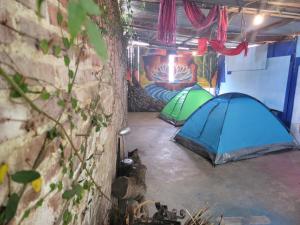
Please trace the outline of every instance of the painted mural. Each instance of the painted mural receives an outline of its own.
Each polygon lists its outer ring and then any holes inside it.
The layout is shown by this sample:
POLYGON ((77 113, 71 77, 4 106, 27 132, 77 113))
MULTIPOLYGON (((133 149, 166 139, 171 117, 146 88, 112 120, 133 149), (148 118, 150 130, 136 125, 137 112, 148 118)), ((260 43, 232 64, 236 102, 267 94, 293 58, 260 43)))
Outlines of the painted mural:
POLYGON ((194 84, 199 83, 202 87, 207 89, 215 87, 216 83, 217 59, 217 54, 212 52, 207 54, 204 56, 193 56, 189 51, 180 51, 169 53, 166 50, 156 49, 139 48, 139 53, 140 57, 137 59, 137 52, 135 48, 135 57, 132 59, 133 65, 131 65, 132 70, 132 74, 147 94, 156 100, 166 103, 178 93, 178 92, 187 87, 193 86, 194 84), (170 74, 169 70, 170 68, 174 70, 170 74), (173 60, 169 58, 173 56, 173 60))

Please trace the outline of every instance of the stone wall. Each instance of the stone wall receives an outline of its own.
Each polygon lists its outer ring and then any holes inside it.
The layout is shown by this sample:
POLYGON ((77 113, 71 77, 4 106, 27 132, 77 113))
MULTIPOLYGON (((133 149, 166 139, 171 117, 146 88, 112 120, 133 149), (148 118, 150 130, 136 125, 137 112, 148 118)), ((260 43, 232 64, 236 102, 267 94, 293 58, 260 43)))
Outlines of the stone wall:
MULTIPOLYGON (((21 198, 16 215, 9 224, 18 224, 26 209, 30 209, 30 215, 21 223, 31 225, 62 224, 63 214, 67 208, 72 214, 72 224, 106 224, 111 203, 101 195, 96 188, 84 192, 83 198, 77 206, 62 198, 63 191, 71 187, 72 180, 64 173, 59 146, 62 143, 67 143, 64 137, 59 137, 52 140, 47 140, 47 132, 53 127, 54 123, 28 105, 22 98, 10 99, 11 88, 4 79, 0 78, 0 164, 5 163, 9 166, 9 174, 22 170, 29 170, 35 167, 42 177, 42 188, 40 192, 35 192, 31 185, 27 185, 21 198), (61 180, 63 187, 61 191, 56 189, 50 193, 50 183, 59 184, 61 180), (43 204, 38 207, 34 206, 40 199, 44 199, 43 204)), ((124 76, 125 74, 126 56, 119 27, 112 32, 110 29, 105 39, 108 47, 108 61, 104 64, 87 44, 81 54, 77 77, 74 84, 74 96, 81 108, 86 108, 99 98, 99 103, 95 110, 110 117, 109 125, 97 132, 93 129, 89 138, 84 137, 91 121, 74 116, 74 131, 71 135, 76 147, 80 148, 81 143, 86 142, 87 146, 86 151, 82 156, 88 158, 87 165, 91 170, 95 180, 105 194, 110 197, 111 183, 115 173, 117 138, 118 131, 125 126, 127 107, 126 99, 127 93, 127 87, 124 76)), ((68 79, 68 71, 64 64, 63 56, 57 57, 52 54, 43 54, 38 43, 43 39, 50 40, 58 45, 64 46, 60 42, 61 35, 68 35, 65 29, 60 29, 57 24, 56 17, 58 0, 46 0, 42 5, 40 19, 36 14, 36 0, 0 0, 0 67, 5 70, 7 74, 14 74, 16 70, 23 74, 31 90, 39 89, 41 83, 50 92, 57 89, 66 91, 68 79)), ((60 118, 66 130, 70 130, 67 112, 61 115, 62 109, 57 103, 57 98, 52 94, 49 100, 45 101, 35 94, 28 94, 28 96, 36 105, 54 118, 60 118)), ((22 185, 10 182, 5 178, 3 184, 0 184, 0 205, 6 205, 8 193, 22 193, 22 185)), ((101 0, 102 3, 106 4, 112 20, 118 24, 119 18, 118 0, 101 0)), ((67 51, 63 50, 62 54, 68 54, 71 60, 71 68, 75 69, 75 60, 80 53, 78 48, 67 51)), ((74 176, 78 176, 80 180, 86 178, 86 174, 78 169, 80 164, 75 156, 73 166, 74 176)), ((67 0, 59 0, 62 13, 66 17, 67 0)), ((70 145, 65 145, 64 159, 70 155, 71 150, 70 145)), ((62 162, 67 164, 68 160, 62 162)))

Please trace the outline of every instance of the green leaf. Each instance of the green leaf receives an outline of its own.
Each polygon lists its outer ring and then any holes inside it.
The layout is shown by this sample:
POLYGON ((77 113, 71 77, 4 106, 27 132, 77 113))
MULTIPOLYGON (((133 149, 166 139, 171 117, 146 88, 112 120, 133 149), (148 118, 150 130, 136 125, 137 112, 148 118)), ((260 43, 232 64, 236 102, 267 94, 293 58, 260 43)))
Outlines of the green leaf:
POLYGON ((30 213, 30 209, 26 209, 28 210, 25 210, 24 215, 23 213, 22 220, 23 220, 29 217, 30 213))
POLYGON ((65 101, 61 99, 59 100, 58 100, 57 104, 62 107, 65 107, 65 101))
POLYGON ((65 48, 69 49, 70 47, 70 42, 68 38, 63 37, 62 40, 65 48))
MULTIPOLYGON (((18 73, 17 73, 13 75, 13 79, 14 81, 24 93, 27 93, 28 91, 28 86, 24 81, 23 76, 18 73)), ((10 93, 10 97, 14 98, 18 98, 21 97, 21 96, 18 91, 13 89, 10 93)))
POLYGON ((68 93, 71 93, 72 87, 73 86, 72 83, 68 83, 68 93))
POLYGON ((61 51, 61 47, 56 45, 53 47, 54 54, 57 58, 58 57, 61 51))
POLYGON ((77 196, 81 196, 84 190, 84 188, 79 184, 77 184, 77 186, 76 184, 74 188, 77 196))
POLYGON ((70 63, 70 59, 68 55, 65 55, 64 58, 64 62, 67 67, 68 67, 70 63))
POLYGON ((57 22, 60 26, 61 25, 63 21, 63 17, 61 12, 59 9, 56 16, 57 16, 57 22))
POLYGON ((35 206, 36 208, 41 207, 44 201, 44 199, 42 198, 37 202, 36 202, 35 206))
POLYGON ((73 70, 69 69, 68 74, 68 75, 71 80, 74 76, 74 74, 73 70))
POLYGON ((87 20, 86 26, 88 38, 90 43, 93 47, 98 55, 99 57, 100 55, 101 59, 105 61, 107 58, 107 49, 106 44, 101 33, 96 24, 91 21, 92 20, 87 20))
POLYGON ((13 75, 13 79, 19 86, 19 84, 23 83, 23 76, 18 73, 17 73, 13 75))
POLYGON ((69 200, 70 199, 74 197, 75 195, 80 196, 81 196, 84 190, 82 186, 79 184, 75 184, 77 185, 73 186, 73 188, 69 190, 67 190, 62 194, 62 198, 65 199, 69 200))
POLYGON ((85 122, 87 120, 87 116, 82 110, 81 115, 82 118, 85 122))
POLYGON ((28 92, 28 85, 25 83, 23 83, 19 85, 20 89, 25 93, 28 92))
POLYGON ((5 207, 1 207, 0 210, 1 208, 0 215, 0 225, 3 225, 5 222, 5 207))
POLYGON ((80 0, 80 3, 82 7, 88 14, 93 15, 99 16, 100 14, 99 6, 92 0, 80 0))
POLYGON ((67 168, 64 164, 63 167, 62 173, 65 174, 67 173, 67 168))
POLYGON ((96 127, 95 131, 98 132, 100 131, 101 127, 100 126, 96 126, 96 127))
POLYGON ((14 90, 13 89, 10 93, 10 97, 13 98, 20 98, 21 96, 18 91, 14 90))
POLYGON ((84 189, 86 190, 90 190, 90 188, 92 185, 92 183, 86 180, 85 179, 83 186, 84 189))
POLYGON ((39 46, 43 53, 46 54, 48 53, 49 49, 49 45, 47 40, 44 39, 40 41, 39 46))
POLYGON ((57 184, 58 191, 61 191, 63 187, 63 185, 62 181, 59 181, 57 184))
POLYGON ((76 193, 74 189, 69 190, 64 191, 63 195, 62 193, 62 198, 68 200, 75 196, 76 193))
POLYGON ((71 97, 71 104, 73 109, 75 109, 77 107, 78 101, 76 98, 71 97))
POLYGON ((12 180, 18 183, 22 183, 24 184, 29 182, 33 182, 31 181, 38 179, 40 177, 40 173, 36 172, 38 171, 30 170, 22 170, 17 172, 12 175, 11 176, 12 180))
POLYGON ((36 0, 36 4, 37 10, 36 12, 39 17, 41 16, 41 10, 42 2, 43 4, 44 0, 36 0))
POLYGON ((19 202, 20 198, 16 193, 14 193, 9 197, 8 202, 5 209, 5 221, 7 222, 9 221, 15 216, 19 202))
POLYGON ((63 225, 68 225, 72 220, 72 215, 70 211, 66 210, 63 215, 63 225))
POLYGON ((50 97, 50 93, 45 90, 43 90, 40 96, 43 100, 48 100, 50 97))
POLYGON ((55 190, 56 188, 56 184, 55 183, 51 183, 50 186, 50 190, 51 192, 55 190))
POLYGON ((55 139, 56 137, 60 136, 60 134, 58 130, 54 127, 48 131, 47 132, 47 138, 49 138, 51 140, 55 139))
POLYGON ((82 145, 81 143, 80 150, 82 154, 85 150, 85 148, 83 144, 82 145))
POLYGON ((80 3, 73 1, 75 0, 70 0, 68 4, 68 28, 71 35, 71 40, 75 38, 80 31, 81 29, 81 27, 86 17, 86 13, 84 9, 82 7, 80 3))

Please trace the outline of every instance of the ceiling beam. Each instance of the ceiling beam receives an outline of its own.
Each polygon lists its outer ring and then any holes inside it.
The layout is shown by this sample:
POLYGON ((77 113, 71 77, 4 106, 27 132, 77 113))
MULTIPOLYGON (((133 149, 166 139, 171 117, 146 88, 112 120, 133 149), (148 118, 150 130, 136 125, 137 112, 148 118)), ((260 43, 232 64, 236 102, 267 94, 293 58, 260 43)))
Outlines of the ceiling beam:
MULTIPOLYGON (((156 31, 158 30, 157 25, 156 23, 147 22, 139 20, 140 21, 134 20, 132 24, 132 27, 139 27, 148 29, 152 31, 156 31)), ((194 29, 185 28, 181 27, 177 27, 176 29, 176 33, 183 35, 189 36, 193 35, 197 35, 197 31, 194 29)))
MULTIPOLYGON (((283 19, 264 26, 257 27, 255 30, 250 30, 245 34, 248 41, 252 43, 271 42, 294 38, 294 34, 268 35, 264 35, 263 32, 268 30, 272 30, 290 23, 294 21, 296 22, 300 19, 300 8, 296 8, 299 12, 275 11, 275 9, 279 7, 274 7, 273 10, 267 10, 263 9, 259 12, 263 13, 267 16, 271 16, 282 17, 283 19)), ((132 27, 136 31, 138 36, 145 35, 144 39, 149 39, 146 41, 156 43, 157 29, 157 20, 158 12, 154 12, 152 5, 149 9, 146 5, 147 10, 143 11, 137 4, 144 2, 156 4, 158 7, 159 1, 157 0, 132 0, 133 2, 134 15, 132 27)), ((239 13, 251 14, 252 15, 257 14, 257 8, 251 8, 254 4, 258 5, 259 1, 255 3, 251 0, 244 0, 240 1, 242 5, 247 7, 242 8, 236 7, 238 1, 236 0, 195 0, 202 9, 203 3, 208 9, 213 4, 207 4, 210 3, 226 2, 226 4, 231 2, 235 7, 229 7, 228 10, 230 17, 239 13)), ((183 46, 191 43, 191 40, 201 37, 210 37, 211 30, 199 32, 191 26, 177 26, 176 35, 182 42, 178 45, 183 46)), ((262 6, 264 9, 266 4, 273 5, 279 4, 284 6, 285 4, 291 6, 300 5, 299 0, 288 0, 288 2, 281 2, 274 0, 265 0, 266 2, 262 6)), ((240 41, 244 39, 238 31, 236 32, 228 32, 228 41, 240 41)), ((182 5, 182 1, 177 1, 177 5, 180 4, 182 5)))
MULTIPOLYGON (((198 37, 199 36, 201 35, 196 35, 198 36, 194 36, 190 37, 181 43, 183 45, 187 42, 198 37)), ((228 22, 229 20, 228 24, 230 24, 230 22, 233 17, 236 13, 229 13, 228 16, 228 22)), ((212 29, 207 29, 206 32, 204 31, 202 36, 210 36, 211 30, 212 29)))
POLYGON ((268 1, 267 4, 270 5, 280 6, 285 7, 300 8, 300 4, 299 0, 289 0, 288 2, 286 1, 268 1))
MULTIPOLYGON (((296 13, 292 12, 282 11, 268 10, 260 9, 260 11, 259 12, 264 14, 264 15, 272 17, 287 18, 298 20, 300 20, 300 13, 296 13)), ((239 13, 243 13, 247 14, 254 15, 258 13, 257 9, 249 8, 243 8, 241 9, 237 7, 229 7, 227 11, 230 12, 239 13)))
MULTIPOLYGON (((290 0, 286 2, 272 1, 266 1, 265 4, 259 4, 260 1, 254 2, 252 4, 248 4, 252 2, 243 1, 241 5, 239 5, 237 0, 193 0, 202 8, 211 8, 211 6, 215 4, 224 5, 228 6, 228 12, 240 13, 241 11, 246 14, 257 14, 258 10, 268 16, 284 18, 289 18, 293 19, 300 20, 300 4, 298 0, 290 0), (298 11, 287 11, 288 7, 292 7, 292 9, 298 11), (268 6, 272 6, 271 8, 268 6)), ((155 4, 159 4, 159 0, 133 0, 133 2, 139 2, 143 3, 143 2, 155 4)), ((180 3, 176 5, 183 5, 180 3)))
POLYGON ((294 21, 295 20, 289 19, 283 19, 279 21, 277 21, 275 22, 265 26, 259 28, 255 30, 253 30, 247 33, 247 40, 249 40, 249 42, 255 41, 255 37, 261 32, 264 31, 262 32, 269 30, 281 27, 290 23, 294 21))
MULTIPOLYGON (((244 7, 248 6, 252 8, 255 7, 259 7, 260 5, 261 0, 251 0, 247 1, 247 0, 242 1, 232 0, 191 0, 193 1, 200 5, 202 4, 211 5, 217 4, 220 5, 224 5, 234 7, 244 7)), ((300 8, 300 2, 297 0, 289 0, 281 1, 283 0, 278 1, 274 0, 266 0, 265 3, 265 7, 267 7, 267 5, 271 5, 286 8, 284 7, 289 7, 300 8)), ((161 2, 158 0, 132 0, 132 2, 137 3, 159 4, 161 2)), ((181 6, 183 5, 182 1, 177 1, 176 5, 181 6)))
MULTIPOLYGON (((258 43, 275 42, 285 40, 289 40, 293 39, 293 35, 285 35, 287 36, 279 35, 259 35, 257 34, 251 43, 258 43)), ((227 36, 227 38, 229 42, 232 41, 238 42, 242 41, 242 37, 241 37, 240 33, 228 33, 227 36)), ((144 26, 133 25, 132 27, 145 31, 152 31, 157 32, 157 30, 150 27, 144 26)), ((150 42, 149 44, 154 44, 164 46, 156 40, 149 40, 142 36, 138 36, 140 40, 142 40, 141 39, 145 41, 150 42)), ((185 47, 186 46, 191 46, 185 43, 183 44, 181 43, 176 45, 177 46, 185 47)), ((184 38, 185 37, 190 37, 187 35, 180 34, 176 35, 184 38)), ((248 33, 247 35, 247 39, 248 41, 252 34, 252 33, 248 33)), ((193 45, 192 46, 196 46, 196 45, 197 44, 193 45)))

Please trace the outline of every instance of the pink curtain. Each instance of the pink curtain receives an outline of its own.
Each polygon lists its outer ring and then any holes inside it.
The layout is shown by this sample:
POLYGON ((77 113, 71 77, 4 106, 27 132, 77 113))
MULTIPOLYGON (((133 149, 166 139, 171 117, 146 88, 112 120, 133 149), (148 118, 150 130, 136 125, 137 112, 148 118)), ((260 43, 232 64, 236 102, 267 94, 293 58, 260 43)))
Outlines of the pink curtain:
POLYGON ((176 0, 160 0, 160 5, 158 23, 158 40, 166 44, 174 44, 176 40, 176 0))
POLYGON ((224 44, 218 40, 209 40, 206 38, 200 38, 202 39, 198 39, 198 52, 200 55, 204 55, 206 53, 207 49, 207 44, 209 43, 210 45, 215 51, 224 55, 232 56, 235 55, 239 55, 243 50, 246 57, 248 50, 248 42, 245 41, 240 43, 236 48, 226 48, 224 44))
POLYGON ((218 10, 218 6, 214 6, 209 12, 209 13, 206 18, 205 16, 202 12, 201 9, 198 8, 195 2, 188 0, 183 0, 184 6, 185 11, 188 18, 193 26, 199 30, 202 30, 210 26, 217 18, 218 10))
POLYGON ((221 43, 225 43, 227 41, 227 37, 228 21, 227 11, 226 7, 220 7, 219 10, 218 30, 217 31, 217 41, 218 39, 221 43))

